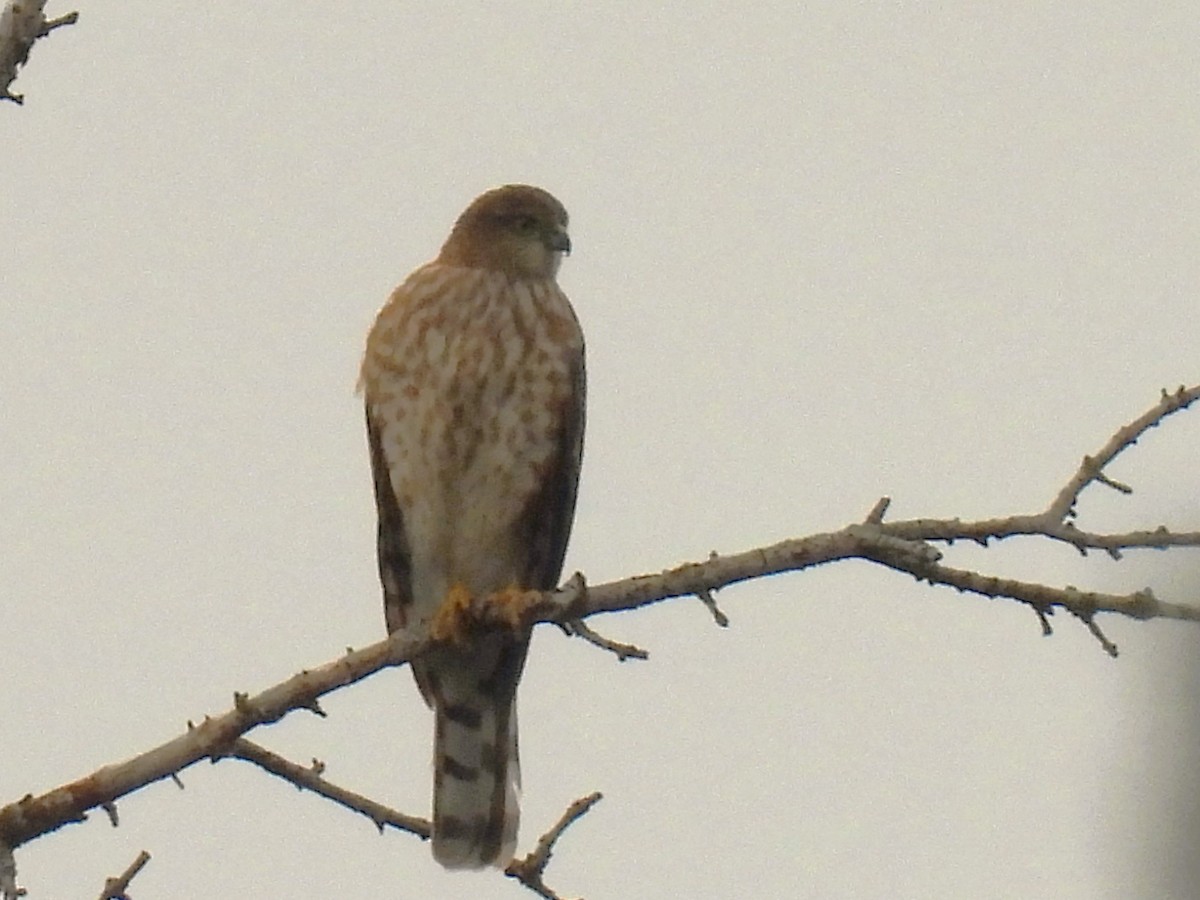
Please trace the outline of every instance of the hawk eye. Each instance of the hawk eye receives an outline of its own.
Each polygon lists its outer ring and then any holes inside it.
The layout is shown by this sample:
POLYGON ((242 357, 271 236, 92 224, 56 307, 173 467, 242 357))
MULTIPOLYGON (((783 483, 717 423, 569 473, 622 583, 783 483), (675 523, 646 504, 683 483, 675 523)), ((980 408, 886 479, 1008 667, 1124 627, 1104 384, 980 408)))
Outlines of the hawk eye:
POLYGON ((533 216, 525 214, 518 214, 513 217, 513 224, 515 229, 521 233, 530 233, 536 230, 537 226, 537 221, 533 216))

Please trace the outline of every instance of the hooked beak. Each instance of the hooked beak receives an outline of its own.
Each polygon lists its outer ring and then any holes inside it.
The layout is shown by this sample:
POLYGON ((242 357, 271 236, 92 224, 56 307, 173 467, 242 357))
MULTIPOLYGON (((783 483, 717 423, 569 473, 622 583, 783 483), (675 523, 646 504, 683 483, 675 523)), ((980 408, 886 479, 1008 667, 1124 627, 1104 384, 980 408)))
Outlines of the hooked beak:
POLYGON ((548 245, 552 250, 565 253, 569 255, 571 250, 571 242, 568 233, 563 229, 557 228, 548 235, 548 245))

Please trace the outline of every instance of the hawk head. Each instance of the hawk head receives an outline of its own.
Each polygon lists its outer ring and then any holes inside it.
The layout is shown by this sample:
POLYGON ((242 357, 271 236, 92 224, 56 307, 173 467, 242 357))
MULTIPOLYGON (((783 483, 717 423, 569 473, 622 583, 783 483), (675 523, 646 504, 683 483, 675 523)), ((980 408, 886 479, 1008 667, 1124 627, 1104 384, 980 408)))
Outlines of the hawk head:
POLYGON ((459 217, 438 258, 443 264, 502 271, 515 278, 528 279, 554 278, 563 255, 570 252, 571 246, 567 231, 568 215, 562 204, 545 190, 526 185, 506 185, 487 192, 476 199, 459 217))

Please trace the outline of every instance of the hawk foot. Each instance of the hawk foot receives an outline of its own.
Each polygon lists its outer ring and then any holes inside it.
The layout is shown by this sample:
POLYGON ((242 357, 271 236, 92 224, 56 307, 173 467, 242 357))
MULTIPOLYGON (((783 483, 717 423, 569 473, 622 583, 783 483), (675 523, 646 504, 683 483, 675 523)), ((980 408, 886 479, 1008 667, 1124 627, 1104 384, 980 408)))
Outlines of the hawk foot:
POLYGON ((446 596, 430 622, 430 635, 434 640, 461 644, 472 624, 472 597, 466 586, 457 581, 448 591, 446 596))
POLYGON ((486 598, 487 608, 494 617, 514 631, 519 631, 526 625, 529 614, 541 600, 541 591, 525 590, 514 584, 507 588, 490 595, 486 598))

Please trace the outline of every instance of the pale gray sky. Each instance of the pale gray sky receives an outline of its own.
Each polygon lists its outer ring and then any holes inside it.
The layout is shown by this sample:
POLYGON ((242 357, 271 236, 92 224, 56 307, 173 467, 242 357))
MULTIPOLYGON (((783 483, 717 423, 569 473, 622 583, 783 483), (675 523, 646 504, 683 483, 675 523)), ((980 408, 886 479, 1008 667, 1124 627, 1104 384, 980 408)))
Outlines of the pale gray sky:
MULTIPOLYGON (((547 187, 569 207, 575 251, 561 273, 589 337, 589 429, 578 519, 566 566, 597 582, 847 524, 889 493, 895 516, 994 516, 1042 508, 1079 461, 1168 387, 1197 380, 1196 303, 1200 290, 1200 28, 1192 4, 871 4, 561 4, 124 3, 80 5, 81 22, 40 43, 16 85, 27 105, 0 107, 7 162, 0 198, 7 247, 1 279, 0 593, 6 654, 0 799, 38 792, 176 735, 186 721, 383 634, 367 456, 354 383, 364 332, 391 287, 436 251, 458 211, 481 190, 515 180, 547 187)), ((1176 865, 1195 851, 1176 823, 1194 809, 1197 736, 1185 713, 1200 684, 1170 667, 1200 636, 1186 625, 1102 622, 1123 653, 1114 663, 1078 623, 1059 616, 1050 640, 1024 607, 970 599, 851 562, 729 590, 719 598, 734 624, 719 631, 698 602, 679 602, 593 624, 651 649, 650 662, 624 664, 543 628, 520 690, 524 850, 573 798, 599 788, 607 799, 561 843, 548 877, 567 897, 1188 898, 1176 865)), ((515 898, 530 895, 498 876, 444 874, 420 841, 390 833, 236 762, 196 768, 123 801, 119 830, 96 816, 19 851, 20 875, 35 900, 92 896, 143 847, 154 855, 132 891, 141 897, 515 898)), ((407 672, 391 671, 327 700, 328 720, 297 716, 255 738, 301 761, 321 757, 331 778, 415 814, 428 809, 432 725, 407 672)), ((1195 457, 1200 413, 1152 433, 1112 474, 1136 484, 1132 499, 1090 491, 1080 508, 1092 528, 1200 524, 1195 457)), ((1195 557, 1137 553, 1122 564, 1022 541, 985 555, 962 548, 952 559, 1033 580, 1195 598, 1195 557)))

